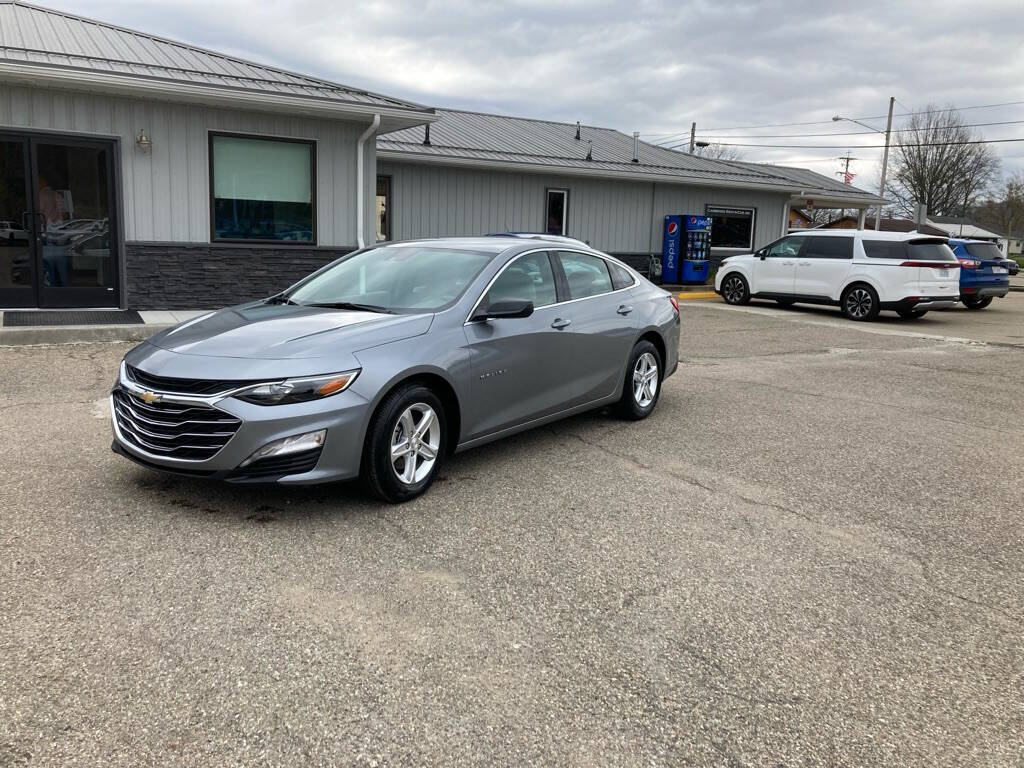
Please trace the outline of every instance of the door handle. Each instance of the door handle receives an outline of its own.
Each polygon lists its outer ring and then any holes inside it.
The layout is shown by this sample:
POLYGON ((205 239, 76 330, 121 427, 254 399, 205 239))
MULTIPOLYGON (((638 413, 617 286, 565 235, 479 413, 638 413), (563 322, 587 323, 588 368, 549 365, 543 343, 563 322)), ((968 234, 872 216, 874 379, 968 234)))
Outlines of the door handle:
POLYGON ((811 263, 807 261, 806 261, 799 262, 799 265, 802 266, 809 266, 810 264, 811 263))
POLYGON ((617 313, 621 315, 627 315, 633 311, 633 307, 628 305, 620 305, 617 310, 617 313))
POLYGON ((568 319, 557 318, 551 323, 551 327, 557 329, 562 329, 570 325, 572 321, 568 319))
POLYGON ((791 261, 783 261, 782 264, 784 266, 791 266, 795 264, 795 262, 791 261))

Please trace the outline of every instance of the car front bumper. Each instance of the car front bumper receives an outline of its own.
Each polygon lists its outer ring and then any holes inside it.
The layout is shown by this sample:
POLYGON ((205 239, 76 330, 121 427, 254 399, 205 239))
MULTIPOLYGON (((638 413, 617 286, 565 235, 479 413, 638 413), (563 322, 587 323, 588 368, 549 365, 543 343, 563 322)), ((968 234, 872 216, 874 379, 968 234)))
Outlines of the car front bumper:
POLYGON ((229 397, 216 402, 210 407, 242 422, 232 436, 212 455, 201 460, 173 458, 146 448, 127 436, 138 424, 126 419, 123 410, 119 413, 115 397, 119 392, 137 399, 140 394, 120 382, 110 396, 111 419, 114 451, 148 468, 179 474, 244 483, 312 484, 351 479, 359 475, 363 443, 363 435, 370 404, 356 393, 348 390, 319 401, 286 405, 260 406, 229 397), (255 463, 247 468, 240 465, 262 447, 279 439, 326 429, 324 442, 313 462, 299 460, 315 458, 310 455, 291 454, 297 461, 271 464, 266 471, 254 472, 255 463))

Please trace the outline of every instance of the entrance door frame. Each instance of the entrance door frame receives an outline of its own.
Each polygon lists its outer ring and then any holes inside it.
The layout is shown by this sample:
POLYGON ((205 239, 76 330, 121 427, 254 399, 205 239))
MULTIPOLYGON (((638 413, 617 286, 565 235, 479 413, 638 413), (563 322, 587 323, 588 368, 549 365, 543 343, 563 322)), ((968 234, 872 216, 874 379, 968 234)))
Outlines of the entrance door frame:
POLYGON ((0 141, 19 141, 24 142, 28 216, 34 227, 30 235, 30 259, 33 269, 30 297, 31 304, 7 307, 0 298, 0 309, 67 308, 121 308, 124 300, 124 242, 121 213, 123 201, 121 186, 120 137, 4 126, 0 126, 0 141), (104 287, 90 288, 47 288, 44 284, 44 269, 37 183, 38 167, 38 144, 56 144, 107 150, 108 204, 108 233, 112 258, 111 269, 113 277, 112 291, 104 287))

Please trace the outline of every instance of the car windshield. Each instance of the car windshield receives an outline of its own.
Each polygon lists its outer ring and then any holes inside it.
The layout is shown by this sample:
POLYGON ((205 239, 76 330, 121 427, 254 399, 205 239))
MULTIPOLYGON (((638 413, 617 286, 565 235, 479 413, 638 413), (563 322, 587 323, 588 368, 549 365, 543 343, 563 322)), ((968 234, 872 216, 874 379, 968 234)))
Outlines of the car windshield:
POLYGON ((349 256, 327 270, 308 279, 282 298, 297 304, 336 306, 340 309, 365 309, 394 312, 438 311, 454 303, 497 252, 418 245, 389 245, 369 249, 349 256))
POLYGON ((980 260, 992 260, 1001 261, 1003 257, 1001 250, 993 243, 966 243, 964 246, 967 252, 972 258, 980 260))

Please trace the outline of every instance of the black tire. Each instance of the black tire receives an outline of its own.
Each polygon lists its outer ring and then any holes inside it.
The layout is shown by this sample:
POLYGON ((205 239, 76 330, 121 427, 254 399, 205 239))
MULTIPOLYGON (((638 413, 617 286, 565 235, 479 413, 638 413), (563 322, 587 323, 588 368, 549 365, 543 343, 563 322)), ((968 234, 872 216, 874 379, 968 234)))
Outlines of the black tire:
POLYGON ((903 319, 916 319, 922 317, 927 314, 928 310, 900 310, 896 313, 903 319))
MULTIPOLYGON (((393 504, 408 501, 422 494, 430 487, 445 457, 447 426, 444 408, 441 401, 431 389, 421 384, 412 383, 399 387, 384 398, 378 407, 370 423, 364 445, 362 464, 362 478, 368 490, 380 499, 393 504), (435 460, 427 473, 414 482, 408 483, 399 478, 391 456, 393 438, 400 433, 399 421, 406 410, 419 405, 429 406, 436 416, 439 434, 435 460)), ((412 460, 423 461, 418 453, 412 460)))
POLYGON ((750 296, 749 285, 743 276, 738 273, 734 272, 725 276, 721 285, 721 294, 726 303, 733 305, 744 305, 750 302, 750 296))
POLYGON ((993 297, 989 296, 978 299, 961 299, 966 308, 970 310, 980 310, 986 308, 992 303, 993 297))
POLYGON ((776 301, 780 306, 784 307, 788 307, 794 305, 794 300, 790 299, 776 299, 776 301))
POLYGON ((869 285, 865 283, 854 283, 845 289, 841 297, 841 309, 847 318, 854 321, 871 321, 877 317, 881 309, 877 292, 869 285))
POLYGON ((643 339, 635 345, 630 355, 625 373, 622 396, 617 406, 617 411, 620 416, 628 420, 642 420, 651 414, 656 406, 660 395, 664 371, 662 358, 654 344, 643 339), (641 359, 646 357, 648 363, 652 357, 656 368, 652 381, 654 386, 653 396, 646 402, 649 390, 644 391, 642 397, 638 396, 637 390, 634 386, 634 374, 637 372, 641 359))

